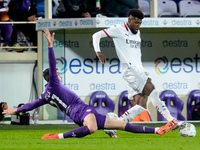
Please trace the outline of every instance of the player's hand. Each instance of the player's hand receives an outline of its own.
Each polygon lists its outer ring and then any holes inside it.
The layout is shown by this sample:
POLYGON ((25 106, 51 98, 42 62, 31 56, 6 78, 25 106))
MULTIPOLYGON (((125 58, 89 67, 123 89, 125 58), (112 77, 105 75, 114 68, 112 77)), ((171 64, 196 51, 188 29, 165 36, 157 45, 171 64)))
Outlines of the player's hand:
POLYGON ((3 115, 5 116, 9 115, 13 115, 16 114, 17 110, 17 108, 9 108, 11 109, 7 109, 2 112, 3 115))
POLYGON ((34 15, 30 16, 28 18, 29 21, 37 21, 37 17, 34 15))
POLYGON ((82 16, 85 18, 91 18, 91 16, 89 12, 84 12, 86 13, 82 13, 82 16))
POLYGON ((96 52, 97 57, 98 57, 101 64, 104 64, 106 61, 106 59, 104 55, 100 52, 96 52))
POLYGON ((51 35, 48 29, 45 29, 44 31, 44 35, 46 38, 48 43, 48 47, 53 47, 54 35, 56 34, 54 33, 51 35))

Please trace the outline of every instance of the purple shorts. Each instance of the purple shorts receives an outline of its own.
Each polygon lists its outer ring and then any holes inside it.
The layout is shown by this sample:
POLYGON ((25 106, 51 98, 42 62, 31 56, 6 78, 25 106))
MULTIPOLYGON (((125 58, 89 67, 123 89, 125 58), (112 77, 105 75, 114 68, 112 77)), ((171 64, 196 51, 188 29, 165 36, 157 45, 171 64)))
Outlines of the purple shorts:
POLYGON ((84 119, 88 114, 93 113, 95 115, 97 123, 98 129, 104 129, 105 119, 106 121, 106 116, 104 115, 102 115, 98 113, 97 112, 94 108, 89 106, 85 104, 81 104, 77 105, 71 110, 70 117, 74 122, 80 126, 83 126, 84 119))

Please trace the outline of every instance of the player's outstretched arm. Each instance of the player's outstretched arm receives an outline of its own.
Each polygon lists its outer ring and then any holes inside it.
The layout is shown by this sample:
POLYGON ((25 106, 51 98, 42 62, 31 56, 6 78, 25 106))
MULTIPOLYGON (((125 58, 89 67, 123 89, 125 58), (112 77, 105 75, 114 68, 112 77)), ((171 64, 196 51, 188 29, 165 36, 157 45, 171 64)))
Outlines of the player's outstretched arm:
POLYGON ((97 56, 99 59, 99 60, 102 64, 106 62, 106 60, 105 56, 101 53, 99 43, 100 43, 100 39, 107 36, 106 35, 103 31, 99 31, 95 33, 94 33, 92 37, 93 39, 93 43, 94 51, 95 51, 97 56))
POLYGON ((1 113, 5 116, 10 115, 12 115, 16 114, 17 110, 17 108, 10 108, 5 110, 1 113))
POLYGON ((53 47, 54 35, 56 34, 54 33, 51 35, 48 29, 45 29, 44 31, 44 35, 46 38, 48 43, 48 47, 53 47))

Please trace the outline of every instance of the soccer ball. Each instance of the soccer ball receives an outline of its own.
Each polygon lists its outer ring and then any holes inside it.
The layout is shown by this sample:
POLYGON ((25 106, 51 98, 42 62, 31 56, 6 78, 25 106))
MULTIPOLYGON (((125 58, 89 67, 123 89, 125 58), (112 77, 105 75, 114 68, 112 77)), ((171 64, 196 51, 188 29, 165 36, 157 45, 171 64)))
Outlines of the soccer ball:
POLYGON ((114 112, 110 112, 106 114, 106 117, 109 118, 114 119, 118 119, 118 118, 117 114, 113 113, 114 112))
POLYGON ((182 137, 195 137, 196 133, 196 129, 194 125, 190 123, 186 123, 186 124, 179 128, 179 135, 182 137))

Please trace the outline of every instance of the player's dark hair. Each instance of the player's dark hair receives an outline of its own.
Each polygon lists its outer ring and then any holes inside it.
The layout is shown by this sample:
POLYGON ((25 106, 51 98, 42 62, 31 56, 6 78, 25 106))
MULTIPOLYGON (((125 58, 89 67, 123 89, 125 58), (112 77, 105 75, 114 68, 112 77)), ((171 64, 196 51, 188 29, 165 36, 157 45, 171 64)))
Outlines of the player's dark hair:
MULTIPOLYGON (((45 69, 43 72, 43 76, 46 81, 49 82, 49 68, 45 69)), ((58 70, 57 67, 56 70, 58 70)))
POLYGON ((144 17, 144 15, 140 10, 136 9, 131 9, 128 14, 128 18, 131 14, 131 16, 136 17, 140 19, 143 19, 144 17))
POLYGON ((0 105, 0 109, 1 113, 3 111, 2 104, 3 106, 3 102, 1 102, 0 105))
POLYGON ((3 120, 4 116, 2 113, 3 112, 3 108, 2 107, 3 103, 4 103, 6 102, 1 102, 0 105, 0 121, 3 120))
POLYGON ((43 76, 46 81, 49 82, 49 68, 45 69, 43 72, 43 76))

